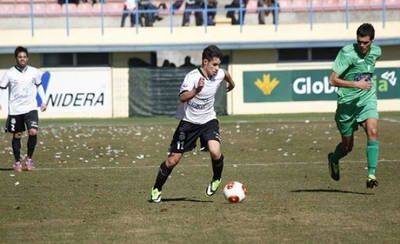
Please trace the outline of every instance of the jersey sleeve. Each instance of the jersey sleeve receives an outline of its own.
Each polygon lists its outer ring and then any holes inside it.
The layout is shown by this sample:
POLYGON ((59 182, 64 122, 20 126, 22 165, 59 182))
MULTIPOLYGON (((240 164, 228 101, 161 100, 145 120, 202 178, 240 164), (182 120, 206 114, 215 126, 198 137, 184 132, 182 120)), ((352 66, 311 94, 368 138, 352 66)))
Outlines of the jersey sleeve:
POLYGON ((194 89, 195 87, 195 82, 192 76, 188 74, 188 75, 185 76, 183 83, 182 83, 180 88, 179 95, 186 91, 190 91, 194 89))
POLYGON ((382 53, 382 51, 380 47, 378 46, 377 45, 376 57, 377 55, 376 60, 381 59, 382 53))
POLYGON ((348 53, 345 52, 342 48, 337 55, 332 68, 333 71, 340 76, 351 64, 351 58, 348 53))
POLYGON ((41 70, 37 69, 36 72, 35 76, 34 77, 34 84, 37 86, 41 85, 42 82, 41 79, 43 72, 41 70))
POLYGON ((0 89, 5 89, 7 88, 9 83, 8 72, 5 72, 0 81, 0 89))

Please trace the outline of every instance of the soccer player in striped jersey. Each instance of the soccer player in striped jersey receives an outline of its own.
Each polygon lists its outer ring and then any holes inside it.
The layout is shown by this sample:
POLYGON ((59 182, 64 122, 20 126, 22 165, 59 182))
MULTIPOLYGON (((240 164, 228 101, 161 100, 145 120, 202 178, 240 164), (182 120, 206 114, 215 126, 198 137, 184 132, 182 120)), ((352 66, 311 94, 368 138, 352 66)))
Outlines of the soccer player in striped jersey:
POLYGON ((225 70, 220 68, 223 55, 220 49, 214 45, 210 45, 203 50, 202 57, 202 65, 188 73, 185 77, 180 89, 179 98, 181 102, 177 114, 180 122, 175 131, 169 150, 169 154, 166 160, 160 165, 154 185, 151 192, 151 202, 160 202, 162 188, 173 169, 180 161, 184 152, 188 152, 195 148, 197 139, 200 138, 201 147, 209 151, 211 159, 213 172, 213 176, 211 181, 206 188, 206 195, 210 196, 214 195, 221 183, 221 179, 224 157, 221 151, 220 145, 221 141, 219 129, 219 125, 214 108, 215 95, 223 81, 227 82, 226 88, 228 92, 233 89, 235 85, 229 73, 225 70))
POLYGON ((15 162, 13 166, 15 172, 21 172, 22 168, 20 152, 21 146, 21 138, 23 133, 27 128, 29 137, 27 143, 27 158, 25 164, 28 171, 33 170, 33 162, 32 157, 37 143, 38 123, 38 115, 36 97, 38 93, 43 102, 42 103, 40 109, 43 113, 46 109, 47 105, 44 101, 45 95, 44 90, 41 84, 41 71, 34 67, 28 65, 28 50, 24 47, 19 46, 15 50, 16 65, 7 70, 0 81, 0 87, 3 91, 8 88, 8 116, 6 124, 6 131, 12 133, 12 146, 15 162))
POLYGON ((364 23, 357 30, 357 43, 345 46, 340 51, 337 56, 333 65, 330 81, 331 85, 338 87, 338 99, 335 120, 342 139, 333 152, 328 154, 328 159, 331 178, 337 181, 340 179, 339 166, 339 160, 348 154, 352 150, 354 142, 354 133, 358 128, 359 124, 364 130, 367 137, 367 143, 366 147, 368 168, 367 179, 366 185, 368 189, 378 186, 375 173, 378 162, 380 145, 378 139, 378 118, 377 105, 376 82, 374 75, 376 61, 381 57, 381 48, 373 43, 375 32, 372 24, 364 23))

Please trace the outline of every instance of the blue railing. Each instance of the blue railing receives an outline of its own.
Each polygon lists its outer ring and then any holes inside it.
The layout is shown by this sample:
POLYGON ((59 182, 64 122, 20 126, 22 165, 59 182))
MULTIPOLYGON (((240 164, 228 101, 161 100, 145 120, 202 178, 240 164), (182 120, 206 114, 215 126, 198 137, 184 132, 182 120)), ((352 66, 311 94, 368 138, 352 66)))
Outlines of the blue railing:
MULTIPOLYGON (((270 7, 246 7, 244 4, 244 0, 239 0, 239 7, 209 8, 208 5, 208 0, 203 0, 204 8, 187 9, 181 10, 177 9, 173 9, 173 0, 169 0, 169 8, 162 10, 158 8, 150 9, 144 9, 136 8, 134 11, 124 10, 119 13, 131 13, 135 14, 135 21, 136 33, 139 33, 140 29, 139 19, 141 15, 148 15, 163 14, 170 17, 169 25, 170 31, 173 34, 174 28, 173 16, 178 13, 181 14, 186 12, 195 13, 202 12, 204 31, 206 34, 210 23, 209 24, 208 13, 222 13, 226 14, 227 12, 231 11, 238 15, 238 24, 240 28, 240 32, 242 32, 244 27, 244 19, 246 12, 257 13, 260 11, 274 11, 273 20, 275 31, 278 31, 279 25, 279 17, 280 8, 277 1, 275 1, 274 5, 270 7)), ((385 28, 388 8, 386 0, 381 0, 379 6, 374 6, 376 10, 381 11, 381 17, 382 27, 385 28)), ((34 0, 29 0, 30 7, 29 10, 31 35, 35 36, 35 19, 34 4, 35 6, 34 0)), ((346 25, 346 28, 349 28, 350 16, 350 11, 354 10, 349 4, 349 0, 345 0, 345 6, 339 6, 344 13, 344 21, 346 25)), ((310 0, 308 8, 309 16, 309 22, 310 30, 313 30, 315 12, 320 10, 315 8, 314 0, 310 0)), ((69 0, 65 0, 65 25, 66 35, 70 36, 70 22, 71 14, 69 10, 69 0)), ((105 16, 104 1, 99 1, 100 7, 100 14, 99 12, 101 34, 104 35, 105 29, 104 20, 105 16)), ((400 1, 395 5, 397 6, 390 5, 391 8, 400 9, 400 1)), ((0 17, 9 16, 11 15, 8 13, 1 13, 0 9, 0 17)), ((138 2, 136 5, 139 6, 138 2)))

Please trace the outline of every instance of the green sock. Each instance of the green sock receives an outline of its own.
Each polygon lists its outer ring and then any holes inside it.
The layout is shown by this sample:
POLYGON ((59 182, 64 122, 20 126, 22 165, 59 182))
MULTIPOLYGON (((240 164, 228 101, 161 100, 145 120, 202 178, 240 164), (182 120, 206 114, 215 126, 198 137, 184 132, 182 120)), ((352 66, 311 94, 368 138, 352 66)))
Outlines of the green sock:
POLYGON ((380 146, 379 145, 379 141, 375 140, 368 140, 367 145, 367 153, 368 171, 368 175, 375 175, 376 168, 378 163, 379 155, 379 150, 380 146))
POLYGON ((340 142, 338 145, 337 145, 332 157, 333 162, 337 162, 338 163, 340 159, 342 159, 345 155, 346 157, 346 153, 343 152, 342 145, 340 142))

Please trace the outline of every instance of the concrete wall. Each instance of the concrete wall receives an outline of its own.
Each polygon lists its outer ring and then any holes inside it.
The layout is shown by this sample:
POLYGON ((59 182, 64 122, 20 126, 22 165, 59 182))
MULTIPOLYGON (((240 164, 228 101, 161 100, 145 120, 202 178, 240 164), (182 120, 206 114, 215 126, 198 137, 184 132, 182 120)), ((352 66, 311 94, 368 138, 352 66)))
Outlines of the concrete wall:
POLYGON ((117 53, 112 53, 112 67, 111 71, 113 92, 112 90, 113 98, 113 117, 128 117, 129 113, 129 75, 128 60, 135 57, 141 59, 146 62, 150 62, 150 53, 141 53, 143 52, 135 53, 117 53))
MULTIPOLYGON (((244 90, 243 85, 243 72, 248 71, 266 71, 303 70, 326 69, 330 69, 332 66, 332 62, 293 63, 265 63, 251 64, 243 62, 242 64, 232 64, 229 69, 236 84, 235 89, 227 95, 228 114, 268 114, 287 113, 334 112, 336 108, 336 101, 318 101, 274 102, 245 103, 243 99, 244 90)), ((400 99, 384 99, 378 100, 378 107, 379 111, 400 111, 400 99)), ((394 61, 382 61, 378 62, 377 67, 400 67, 400 60, 394 61)), ((259 56, 264 56, 261 52, 259 56)))

